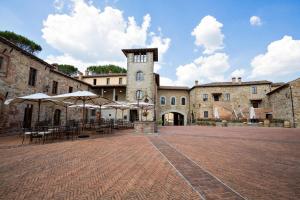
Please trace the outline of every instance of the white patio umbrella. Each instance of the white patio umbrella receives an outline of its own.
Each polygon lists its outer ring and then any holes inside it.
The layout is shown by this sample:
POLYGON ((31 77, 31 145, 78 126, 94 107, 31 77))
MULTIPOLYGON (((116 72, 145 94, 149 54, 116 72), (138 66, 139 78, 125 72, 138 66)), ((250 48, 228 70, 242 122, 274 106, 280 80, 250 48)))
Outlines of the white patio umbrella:
POLYGON ((9 99, 5 101, 6 106, 7 105, 11 104, 24 103, 38 103, 38 123, 40 120, 40 107, 43 102, 48 102, 53 103, 55 104, 56 102, 50 100, 51 96, 46 95, 48 94, 40 93, 35 93, 30 95, 19 97, 13 99, 9 99))
POLYGON ((83 106, 82 105, 83 111, 83 116, 82 118, 83 122, 83 126, 84 128, 85 120, 85 110, 86 104, 90 104, 99 105, 101 110, 101 106, 109 103, 112 102, 112 101, 105 98, 99 96, 89 91, 76 91, 78 92, 69 93, 53 96, 50 98, 53 99, 65 101, 66 100, 71 102, 75 104, 79 104, 79 102, 81 102, 83 106))
POLYGON ((122 120, 124 117, 124 110, 126 110, 132 107, 128 102, 123 102, 120 101, 112 103, 106 105, 106 107, 114 108, 115 110, 115 121, 116 119, 117 111, 118 109, 122 111, 122 120))

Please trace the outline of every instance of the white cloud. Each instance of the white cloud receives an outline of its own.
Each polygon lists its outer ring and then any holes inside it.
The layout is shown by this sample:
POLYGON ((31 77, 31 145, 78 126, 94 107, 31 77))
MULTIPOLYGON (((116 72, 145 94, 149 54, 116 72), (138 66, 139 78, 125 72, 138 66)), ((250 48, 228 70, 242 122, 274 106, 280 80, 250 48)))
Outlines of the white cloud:
POLYGON ((171 79, 170 78, 161 76, 160 79, 160 85, 165 86, 172 86, 176 85, 176 82, 171 79))
POLYGON ((60 12, 60 10, 61 12, 64 7, 64 0, 55 0, 53 4, 54 7, 56 11, 60 12))
POLYGON ((261 18, 257 16, 251 16, 249 21, 252 26, 261 26, 262 24, 261 18))
POLYGON ((234 70, 231 74, 231 77, 243 77, 245 74, 245 69, 238 69, 234 70))
POLYGON ((223 53, 215 53, 215 54, 207 56, 202 56, 196 59, 191 63, 183 65, 180 65, 176 70, 177 81, 172 82, 176 85, 189 85, 189 86, 193 85, 195 80, 198 80, 199 82, 214 81, 224 81, 224 73, 227 72, 230 67, 228 60, 229 58, 227 54, 223 53))
MULTIPOLYGON (((99 63, 104 61, 109 63, 116 62, 125 62, 125 57, 120 50, 123 48, 128 48, 143 47, 151 45, 159 45, 160 57, 167 51, 170 43, 170 39, 155 35, 149 36, 149 30, 151 19, 150 15, 146 13, 140 26, 138 25, 134 17, 123 18, 123 11, 110 7, 105 7, 103 11, 100 10, 91 3, 87 3, 83 0, 73 0, 70 13, 58 14, 50 14, 43 23, 43 30, 42 28, 43 37, 48 44, 49 44, 63 54, 62 55, 56 56, 50 55, 46 60, 53 60, 57 59, 57 63, 64 60, 72 60, 81 63, 85 66, 90 63, 99 63), (147 40, 151 41, 151 43, 147 45, 147 40)), ((79 70, 85 70, 82 66, 79 70)))
POLYGON ((261 77, 274 79, 274 77, 282 77, 300 72, 300 40, 295 40, 290 36, 284 36, 282 39, 272 42, 268 45, 266 53, 258 55, 252 59, 251 64, 252 68, 252 72, 250 78, 254 78, 261 77))
POLYGON ((198 46, 203 46, 204 48, 203 54, 211 54, 218 50, 223 49, 223 42, 224 36, 221 30, 223 26, 223 24, 217 21, 215 17, 208 15, 201 19, 200 23, 196 26, 191 34, 193 35, 191 36, 195 36, 195 44, 198 46))

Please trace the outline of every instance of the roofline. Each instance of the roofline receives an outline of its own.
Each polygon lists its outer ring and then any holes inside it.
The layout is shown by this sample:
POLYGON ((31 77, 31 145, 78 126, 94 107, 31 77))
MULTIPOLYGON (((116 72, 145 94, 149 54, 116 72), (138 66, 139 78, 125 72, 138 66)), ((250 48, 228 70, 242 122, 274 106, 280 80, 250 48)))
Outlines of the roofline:
POLYGON ((200 85, 195 85, 191 88, 189 89, 191 90, 195 88, 208 87, 230 87, 241 86, 256 85, 272 84, 272 82, 268 82, 270 81, 266 82, 260 83, 251 82, 247 83, 243 83, 243 82, 239 84, 239 83, 232 84, 228 85, 221 84, 217 85, 204 85, 206 84, 200 85))
POLYGON ((85 82, 74 77, 72 77, 59 71, 53 69, 49 69, 51 70, 49 71, 60 75, 73 80, 84 84, 88 86, 91 86, 89 83, 85 82))
POLYGON ((111 88, 123 87, 121 88, 128 86, 125 84, 121 84, 123 85, 90 85, 92 89, 99 88, 108 88, 113 87, 111 88))
MULTIPOLYGON (((104 77, 108 77, 123 76, 127 76, 127 73, 111 73, 109 74, 108 72, 107 74, 103 74, 89 75, 83 75, 82 78, 89 78, 104 77)), ((76 78, 78 77, 80 76, 76 76, 76 78)))
POLYGON ((33 59, 45 65, 51 69, 54 69, 54 67, 50 64, 38 57, 33 54, 30 53, 19 47, 12 42, 3 37, 0 36, 0 41, 9 46, 19 51, 27 56, 28 56, 33 59))
POLYGON ((158 48, 138 48, 134 49, 122 49, 122 51, 127 58, 127 54, 130 53, 148 52, 152 52, 153 54, 153 61, 156 61, 157 63, 158 59, 158 48))
POLYGON ((189 91, 189 88, 188 87, 180 86, 160 86, 159 85, 158 90, 184 90, 189 91))
POLYGON ((266 94, 266 95, 270 95, 279 90, 281 90, 281 89, 289 86, 289 83, 287 83, 283 85, 278 87, 278 88, 275 89, 267 93, 266 94))

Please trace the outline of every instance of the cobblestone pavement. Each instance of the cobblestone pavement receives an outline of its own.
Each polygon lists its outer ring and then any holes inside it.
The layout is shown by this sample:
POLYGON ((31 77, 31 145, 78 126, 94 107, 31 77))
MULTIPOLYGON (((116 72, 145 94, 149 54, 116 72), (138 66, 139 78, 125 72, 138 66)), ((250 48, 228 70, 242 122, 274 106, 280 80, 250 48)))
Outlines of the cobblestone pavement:
POLYGON ((210 174, 195 163, 182 154, 172 147, 167 143, 158 137, 151 137, 151 141, 157 148, 170 162, 178 171, 201 195, 201 199, 214 200, 212 199, 221 200, 241 200, 245 199, 241 195, 237 193, 210 174))
POLYGON ((0 199, 111 199, 199 199, 199 194, 185 181, 178 175, 176 171, 149 141, 147 137, 143 136, 136 136, 129 134, 123 134, 110 137, 54 143, 48 144, 26 145, 22 147, 16 146, 9 147, 2 144, 0 151, 0 199))
POLYGON ((207 127, 191 126, 189 127, 164 127, 160 129, 160 137, 174 147, 181 153, 189 158, 205 169, 246 198, 251 199, 300 199, 300 129, 268 128, 246 127, 207 127))

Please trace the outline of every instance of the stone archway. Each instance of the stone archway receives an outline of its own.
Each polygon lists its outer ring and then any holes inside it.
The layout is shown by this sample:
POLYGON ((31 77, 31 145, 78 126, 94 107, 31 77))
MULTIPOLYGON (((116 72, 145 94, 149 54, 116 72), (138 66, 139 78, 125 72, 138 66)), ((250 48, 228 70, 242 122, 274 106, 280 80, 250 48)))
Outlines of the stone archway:
POLYGON ((162 123, 162 125, 181 126, 186 125, 187 123, 187 119, 186 114, 174 110, 170 110, 165 112, 164 111, 161 115, 162 123))

